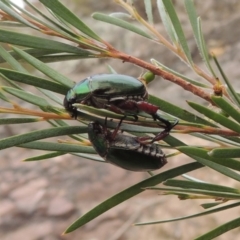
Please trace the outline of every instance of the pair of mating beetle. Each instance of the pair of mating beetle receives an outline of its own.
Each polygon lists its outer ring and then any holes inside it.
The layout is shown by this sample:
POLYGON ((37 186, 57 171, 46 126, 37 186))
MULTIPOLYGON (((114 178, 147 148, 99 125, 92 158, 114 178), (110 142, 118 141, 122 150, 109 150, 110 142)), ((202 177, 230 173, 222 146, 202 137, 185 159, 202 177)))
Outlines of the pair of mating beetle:
POLYGON ((146 171, 155 170, 160 168, 167 163, 165 155, 158 144, 153 143, 166 137, 174 126, 178 123, 177 119, 173 124, 156 113, 159 109, 158 107, 147 102, 148 93, 144 84, 139 80, 129 76, 117 74, 99 74, 87 78, 78 83, 71 89, 70 89, 65 97, 64 102, 65 109, 70 113, 72 117, 77 118, 78 113, 77 108, 72 105, 75 103, 79 103, 99 108, 103 108, 125 116, 132 115, 137 121, 139 112, 144 112, 152 116, 154 120, 160 121, 164 130, 158 134, 149 142, 150 137, 134 137, 119 133, 119 130, 124 117, 121 120, 115 130, 111 131, 106 127, 106 119, 105 121, 105 125, 102 125, 98 122, 90 122, 88 126, 88 133, 89 139, 98 154, 108 162, 128 170, 135 171, 146 171))

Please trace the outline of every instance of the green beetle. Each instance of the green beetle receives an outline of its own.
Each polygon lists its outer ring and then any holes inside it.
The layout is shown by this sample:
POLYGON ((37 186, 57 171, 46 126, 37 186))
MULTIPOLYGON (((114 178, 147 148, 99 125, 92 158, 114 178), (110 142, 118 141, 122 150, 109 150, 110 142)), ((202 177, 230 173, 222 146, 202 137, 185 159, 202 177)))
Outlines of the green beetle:
POLYGON ((116 74, 100 74, 98 75, 91 76, 83 80, 76 84, 73 88, 69 90, 64 100, 64 104, 65 108, 69 111, 75 116, 75 111, 78 110, 71 105, 75 103, 79 103, 89 105, 98 108, 102 108, 109 109, 115 112, 124 114, 128 111, 133 114, 137 114, 139 109, 133 104, 138 102, 147 99, 148 95, 146 88, 142 82, 135 78, 126 75, 116 74))
POLYGON ((117 74, 97 74, 89 77, 83 80, 76 84, 73 88, 69 90, 65 97, 64 102, 65 109, 71 113, 72 117, 77 117, 78 113, 77 108, 72 105, 75 103, 79 103, 99 108, 107 109, 116 113, 123 114, 124 116, 129 115, 133 115, 137 121, 137 116, 140 112, 144 112, 151 115, 154 120, 158 120, 162 122, 166 132, 170 132, 170 130, 178 123, 178 119, 173 123, 172 123, 160 116, 157 112, 160 109, 156 106, 151 104, 146 101, 148 97, 148 93, 144 84, 139 80, 133 77, 125 75, 117 74))
POLYGON ((127 135, 119 133, 118 132, 121 122, 117 128, 112 132, 104 126, 97 122, 90 122, 88 126, 88 136, 94 148, 99 155, 105 159, 105 161, 127 170, 134 171, 147 171, 156 170, 164 166, 167 162, 165 155, 158 144, 152 143, 143 143, 142 138, 138 137, 134 137, 127 135))

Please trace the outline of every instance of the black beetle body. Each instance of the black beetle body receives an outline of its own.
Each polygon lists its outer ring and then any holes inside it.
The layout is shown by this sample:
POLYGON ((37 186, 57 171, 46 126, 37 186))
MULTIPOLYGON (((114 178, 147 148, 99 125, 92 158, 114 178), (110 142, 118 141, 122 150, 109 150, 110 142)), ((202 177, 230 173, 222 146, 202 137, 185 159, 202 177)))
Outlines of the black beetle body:
POLYGON ((127 170, 134 171, 145 171, 156 170, 164 166, 167 162, 165 155, 158 144, 153 143, 149 143, 143 144, 140 138, 127 135, 119 133, 117 133, 118 129, 112 132, 97 122, 90 122, 88 126, 88 133, 89 139, 98 154, 105 159, 105 161, 127 170))

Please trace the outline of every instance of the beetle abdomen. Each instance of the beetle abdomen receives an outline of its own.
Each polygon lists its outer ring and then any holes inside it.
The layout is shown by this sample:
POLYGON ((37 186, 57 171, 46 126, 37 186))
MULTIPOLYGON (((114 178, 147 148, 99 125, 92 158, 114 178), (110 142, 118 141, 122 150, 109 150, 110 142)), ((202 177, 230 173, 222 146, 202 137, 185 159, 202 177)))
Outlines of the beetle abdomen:
POLYGON ((147 144, 143 144, 140 142, 138 137, 134 137, 127 135, 118 133, 116 135, 104 126, 97 122, 90 122, 88 126, 88 133, 89 139, 98 154, 102 157, 108 162, 122 168, 132 171, 145 171, 156 170, 164 166, 167 162, 165 155, 158 144, 152 143, 147 144))
POLYGON ((145 145, 141 144, 140 148, 137 149, 138 152, 147 155, 158 158, 165 158, 165 155, 158 144, 156 144, 152 143, 154 144, 147 144, 145 145))
POLYGON ((112 147, 113 148, 110 148, 106 157, 105 158, 106 161, 122 168, 132 171, 147 171, 156 170, 164 166, 167 162, 167 161, 164 154, 160 157, 161 156, 152 156, 148 154, 144 154, 134 150, 121 149, 112 147))
POLYGON ((167 163, 167 159, 166 159, 165 155, 158 144, 141 144, 136 138, 122 134, 118 134, 114 140, 114 141, 110 142, 110 147, 105 159, 109 162, 113 164, 121 167, 128 170, 135 171, 147 171, 159 169, 167 163))

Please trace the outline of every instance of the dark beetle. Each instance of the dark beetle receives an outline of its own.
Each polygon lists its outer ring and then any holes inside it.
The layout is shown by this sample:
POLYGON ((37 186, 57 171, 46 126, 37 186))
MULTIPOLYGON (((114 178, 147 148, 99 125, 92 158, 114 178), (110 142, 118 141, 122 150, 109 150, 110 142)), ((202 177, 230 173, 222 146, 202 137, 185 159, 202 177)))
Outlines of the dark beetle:
POLYGON ((165 155, 158 144, 152 143, 143 143, 141 137, 134 137, 120 133, 118 132, 121 122, 117 128, 112 132, 104 126, 97 122, 90 122, 88 126, 88 135, 91 142, 94 148, 99 155, 105 159, 105 161, 113 164, 124 169, 132 171, 145 171, 156 170, 164 166, 167 162, 165 155))
POLYGON ((167 120, 160 116, 157 112, 159 109, 158 107, 147 102, 146 101, 148 97, 148 93, 145 86, 142 82, 137 79, 130 76, 118 74, 99 74, 87 78, 83 80, 78 83, 71 89, 70 89, 65 97, 64 102, 65 109, 71 113, 72 117, 77 117, 77 108, 72 105, 75 103, 79 103, 91 106, 98 108, 102 108, 107 109, 116 113, 122 114, 126 116, 131 114, 137 121, 137 116, 140 112, 144 112, 151 115, 154 120, 159 120, 164 124, 164 128, 166 132, 170 132, 170 130, 178 123, 177 119, 174 123, 171 123, 167 120))

